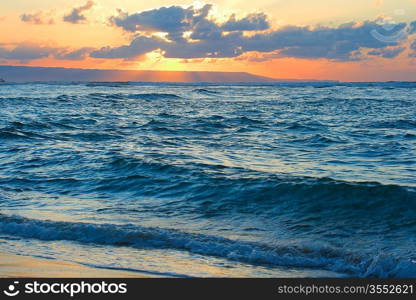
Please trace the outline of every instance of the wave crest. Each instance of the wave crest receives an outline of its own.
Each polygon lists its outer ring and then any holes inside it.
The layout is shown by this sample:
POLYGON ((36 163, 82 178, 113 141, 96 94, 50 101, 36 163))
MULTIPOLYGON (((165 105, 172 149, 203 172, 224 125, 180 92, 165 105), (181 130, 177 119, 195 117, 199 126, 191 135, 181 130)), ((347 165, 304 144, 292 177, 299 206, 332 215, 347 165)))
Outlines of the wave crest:
POLYGON ((386 277, 397 277, 416 276, 416 265, 409 260, 399 261, 395 258, 378 255, 371 257, 362 256, 352 253, 346 253, 341 249, 332 248, 323 246, 313 246, 305 247, 293 245, 272 246, 258 243, 233 240, 214 236, 186 233, 174 230, 144 227, 133 225, 124 225, 60 222, 30 219, 22 217, 0 214, 0 233, 27 238, 32 238, 49 241, 58 240, 65 240, 83 243, 91 243, 103 245, 124 246, 138 248, 165 248, 186 251, 197 254, 221 257, 227 259, 252 264, 260 264, 293 267, 303 267, 318 268, 345 273, 357 276, 386 277))

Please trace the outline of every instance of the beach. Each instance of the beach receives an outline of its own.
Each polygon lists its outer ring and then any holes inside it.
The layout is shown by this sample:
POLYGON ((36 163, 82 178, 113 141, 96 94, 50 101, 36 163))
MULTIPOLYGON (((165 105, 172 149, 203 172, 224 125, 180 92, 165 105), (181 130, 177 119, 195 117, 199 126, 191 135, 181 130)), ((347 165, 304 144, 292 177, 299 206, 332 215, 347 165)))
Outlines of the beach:
POLYGON ((116 270, 104 270, 81 265, 79 264, 51 259, 37 258, 12 254, 4 252, 0 252, 0 278, 64 278, 143 278, 152 277, 151 275, 145 274, 141 274, 137 272, 120 271, 116 270))

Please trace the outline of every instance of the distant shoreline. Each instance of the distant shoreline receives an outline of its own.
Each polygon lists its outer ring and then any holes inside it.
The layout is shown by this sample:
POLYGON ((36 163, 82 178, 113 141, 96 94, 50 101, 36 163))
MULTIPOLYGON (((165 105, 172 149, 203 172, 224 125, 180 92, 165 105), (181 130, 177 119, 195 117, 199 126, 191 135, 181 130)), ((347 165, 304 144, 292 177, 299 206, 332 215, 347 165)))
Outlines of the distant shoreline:
POLYGON ((400 80, 372 81, 346 81, 326 79, 315 79, 303 78, 299 79, 287 78, 272 78, 253 74, 245 72, 226 72, 204 71, 167 71, 145 70, 126 70, 104 69, 85 69, 73 68, 51 67, 39 67, 17 66, 0 65, 0 83, 14 83, 63 82, 67 83, 74 82, 103 83, 155 83, 202 84, 266 84, 291 83, 295 84, 308 83, 320 84, 318 83, 339 84, 355 83, 359 84, 400 83, 416 83, 416 81, 400 80))
POLYGON ((196 82, 231 83, 241 82, 248 83, 254 83, 265 82, 269 83, 278 82, 312 82, 316 81, 333 82, 338 81, 326 80, 302 79, 279 79, 262 76, 244 72, 227 72, 205 71, 168 71, 146 70, 126 70, 104 69, 85 69, 73 68, 51 67, 37 67, 0 65, 0 77, 9 82, 55 81, 75 81, 102 82, 124 82, 128 81, 145 82, 185 82, 192 83, 196 82))

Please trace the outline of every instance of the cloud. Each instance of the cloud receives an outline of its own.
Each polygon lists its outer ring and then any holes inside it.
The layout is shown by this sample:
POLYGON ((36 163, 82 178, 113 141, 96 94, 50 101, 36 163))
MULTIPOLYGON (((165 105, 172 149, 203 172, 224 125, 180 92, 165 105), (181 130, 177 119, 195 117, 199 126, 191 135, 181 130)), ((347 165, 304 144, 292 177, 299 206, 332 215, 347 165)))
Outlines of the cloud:
POLYGON ((385 58, 394 58, 401 54, 407 48, 403 47, 398 47, 396 48, 388 48, 377 50, 372 51, 368 52, 368 55, 375 56, 379 56, 385 58))
POLYGON ((54 57, 57 59, 62 60, 70 60, 74 61, 78 60, 82 60, 88 57, 88 56, 94 49, 92 48, 87 47, 79 49, 72 51, 60 51, 56 53, 54 57))
POLYGON ((174 6, 158 8, 133 14, 124 13, 120 11, 119 15, 110 19, 113 25, 136 34, 130 44, 119 47, 104 47, 91 53, 92 57, 130 59, 148 52, 158 49, 168 58, 194 59, 199 58, 233 58, 248 52, 273 53, 273 57, 289 57, 311 59, 319 59, 323 58, 336 61, 353 61, 365 59, 365 48, 372 52, 371 56, 395 57, 400 53, 399 49, 389 50, 392 46, 397 46, 406 39, 411 29, 406 23, 395 24, 388 27, 377 20, 371 21, 346 23, 336 27, 319 26, 314 28, 302 26, 289 26, 271 31, 267 16, 262 13, 250 14, 238 19, 233 13, 226 22, 221 23, 210 15, 213 5, 207 4, 201 8, 174 6), (165 39, 160 36, 153 33, 160 33, 165 34, 165 39), (251 31, 252 35, 245 35, 246 31, 251 31))
POLYGON ((89 0, 86 4, 80 7, 74 8, 69 14, 64 16, 63 21, 75 24, 85 23, 87 20, 84 14, 83 13, 91 9, 95 4, 93 1, 89 0))
POLYGON ((386 31, 383 26, 374 21, 365 21, 367 22, 354 23, 354 22, 343 24, 335 28, 322 26, 314 28, 306 27, 290 26, 265 34, 258 34, 249 39, 248 44, 244 49, 247 50, 265 52, 280 50, 280 55, 286 57, 317 59, 324 58, 341 61, 351 61, 360 59, 358 53, 361 49, 380 49, 400 44, 401 40, 381 40, 376 38, 373 33, 377 32, 384 36, 393 35, 397 31, 401 30, 406 24, 398 24, 394 32, 386 31))
POLYGON ((270 60, 283 57, 279 54, 279 51, 275 51, 263 53, 262 53, 254 51, 252 52, 247 52, 235 58, 235 60, 240 61, 260 62, 270 61, 270 60))
POLYGON ((416 21, 412 22, 409 24, 409 34, 413 34, 416 33, 416 21))
POLYGON ((141 12, 130 15, 121 11, 118 16, 109 18, 111 23, 124 29, 124 30, 134 32, 139 31, 162 32, 168 32, 183 31, 188 29, 190 21, 189 17, 193 10, 191 9, 185 9, 179 6, 172 6, 170 7, 163 7, 156 9, 141 12))
POLYGON ((246 16, 246 17, 237 20, 235 15, 233 14, 226 23, 221 26, 221 29, 225 31, 256 31, 269 29, 270 25, 268 21, 267 15, 263 13, 254 13, 246 16))
POLYGON ((154 37, 150 37, 139 36, 132 41, 130 45, 112 48, 110 47, 104 47, 91 53, 90 56, 94 58, 117 58, 132 59, 143 54, 150 52, 163 47, 165 43, 165 41, 159 38, 154 37))
POLYGON ((110 24, 119 27, 128 32, 162 32, 167 33, 166 38, 172 41, 185 41, 184 36, 185 32, 192 32, 191 39, 206 39, 220 36, 223 32, 242 31, 256 31, 269 29, 270 25, 264 13, 253 13, 239 19, 233 13, 223 25, 219 24, 213 19, 208 16, 213 9, 213 4, 205 4, 202 8, 197 8, 190 6, 186 8, 178 6, 163 7, 131 14, 119 10, 119 15, 110 18, 110 24))
POLYGON ((57 53, 57 49, 55 48, 48 47, 32 44, 24 43, 13 47, 14 48, 7 48, 3 46, 0 46, 0 58, 10 60, 18 60, 22 62, 25 62, 37 59, 45 58, 57 53))
POLYGON ((414 58, 416 58, 416 39, 414 40, 413 41, 410 47, 411 51, 409 54, 409 57, 414 58))
POLYGON ((47 25, 51 25, 55 23, 53 17, 51 17, 52 13, 44 13, 40 11, 39 12, 33 13, 25 13, 21 15, 20 16, 21 21, 24 22, 36 25, 42 25, 46 24, 47 25))
MULTIPOLYGON (((213 15, 213 5, 207 4, 197 8, 193 6, 186 7, 178 6, 163 7, 131 14, 121 11, 109 19, 112 26, 118 27, 131 34, 131 41, 124 45, 115 47, 105 46, 98 49, 84 48, 70 50, 63 48, 53 48, 24 44, 11 48, 0 48, 0 59, 31 60, 50 56, 60 60, 82 60, 88 57, 106 59, 117 59, 132 60, 151 52, 158 51, 164 58, 175 58, 186 60, 233 58, 240 60, 265 61, 284 57, 310 59, 325 59, 333 61, 355 61, 378 57, 393 59, 405 51, 405 47, 415 30, 416 22, 393 24, 387 26, 378 19, 371 21, 345 23, 336 27, 322 26, 288 26, 275 29, 271 28, 266 13, 253 13, 238 17, 232 13, 222 22, 213 15)), ((84 22, 86 17, 82 14, 93 6, 95 2, 89 1, 86 5, 75 9, 66 18, 75 23, 84 22)), ((416 54, 416 46, 414 41, 411 51, 416 54)))
POLYGON ((125 13, 119 10, 119 15, 110 18, 110 23, 121 28, 126 31, 131 32, 163 32, 167 33, 167 39, 174 41, 183 41, 183 34, 188 31, 193 31, 194 27, 200 25, 201 22, 208 22, 207 17, 212 7, 212 4, 207 4, 198 9, 192 6, 185 8, 178 6, 163 7, 132 14, 125 13))
POLYGON ((0 45, 0 59, 9 60, 15 60, 19 61, 23 63, 29 62, 33 60, 39 59, 48 58, 48 57, 60 60, 83 60, 89 56, 90 52, 94 50, 93 48, 89 48, 87 47, 79 49, 73 50, 69 50, 64 48, 44 46, 30 43, 20 43, 22 44, 10 45, 0 45))

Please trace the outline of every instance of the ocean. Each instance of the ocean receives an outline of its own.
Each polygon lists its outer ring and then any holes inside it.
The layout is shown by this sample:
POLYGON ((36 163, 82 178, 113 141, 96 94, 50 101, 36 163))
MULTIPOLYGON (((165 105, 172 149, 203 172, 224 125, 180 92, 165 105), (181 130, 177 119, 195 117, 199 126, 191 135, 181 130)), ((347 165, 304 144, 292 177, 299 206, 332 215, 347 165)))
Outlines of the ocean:
POLYGON ((128 270, 160 276, 189 277, 416 277, 416 83, 395 82, 383 83, 340 83, 332 82, 253 84, 215 84, 115 83, 48 83, 0 84, 0 251, 72 262, 100 269, 128 270))

